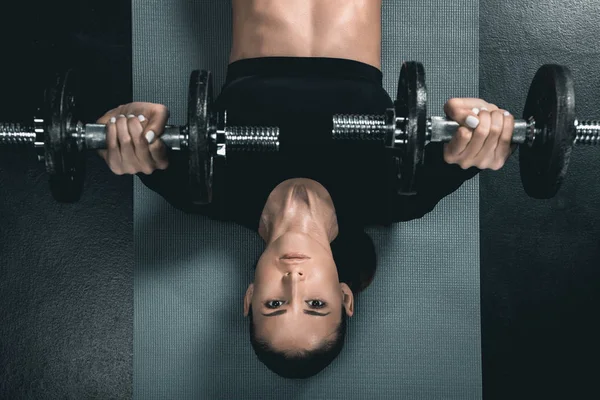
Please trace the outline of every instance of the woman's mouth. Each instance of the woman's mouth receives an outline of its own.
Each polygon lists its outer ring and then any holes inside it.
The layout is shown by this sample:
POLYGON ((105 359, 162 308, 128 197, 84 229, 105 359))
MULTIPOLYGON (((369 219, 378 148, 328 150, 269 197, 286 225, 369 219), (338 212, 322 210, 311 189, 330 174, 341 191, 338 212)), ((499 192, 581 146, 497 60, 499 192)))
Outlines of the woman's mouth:
POLYGON ((311 258, 306 255, 301 253, 288 253, 283 256, 279 259, 309 259, 311 258))

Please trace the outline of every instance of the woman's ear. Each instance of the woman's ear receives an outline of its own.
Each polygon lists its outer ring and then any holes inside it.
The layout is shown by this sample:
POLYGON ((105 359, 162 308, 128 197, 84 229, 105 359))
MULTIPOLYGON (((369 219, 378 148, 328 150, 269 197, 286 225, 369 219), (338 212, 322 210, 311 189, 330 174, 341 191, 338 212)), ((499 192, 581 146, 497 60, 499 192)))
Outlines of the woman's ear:
POLYGON ((244 309, 243 314, 244 312, 244 317, 247 317, 249 313, 249 309, 251 304, 253 293, 254 286, 251 282, 249 286, 244 297, 244 302, 243 307, 244 309))
POLYGON ((344 297, 343 298, 343 304, 346 311, 347 316, 350 317, 353 315, 354 309, 354 298, 353 293, 349 286, 345 283, 340 283, 344 297))

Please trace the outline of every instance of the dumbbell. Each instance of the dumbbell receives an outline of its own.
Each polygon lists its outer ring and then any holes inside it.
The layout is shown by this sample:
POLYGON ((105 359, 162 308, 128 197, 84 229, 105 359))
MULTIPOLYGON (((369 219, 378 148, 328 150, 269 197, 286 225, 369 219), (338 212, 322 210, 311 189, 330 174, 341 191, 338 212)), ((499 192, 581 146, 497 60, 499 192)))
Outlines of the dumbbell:
MULTIPOLYGON (((33 127, 14 123, 0 123, 0 145, 30 145, 36 148, 39 161, 44 161, 48 173, 51 192, 56 200, 62 202, 74 202, 79 200, 83 189, 86 150, 106 149, 106 125, 96 124, 85 124, 80 121, 78 103, 79 75, 76 70, 69 70, 66 74, 57 76, 56 82, 45 91, 41 118, 34 118, 33 127)), ((188 96, 188 123, 184 126, 167 126, 160 138, 170 150, 187 152, 189 177, 188 193, 195 204, 206 205, 212 202, 216 159, 225 161, 228 154, 239 152, 271 152, 279 150, 279 127, 227 127, 227 112, 217 113, 213 111, 213 93, 212 74, 208 71, 194 70, 190 76, 188 96)))
MULTIPOLYGON (((522 120, 515 120, 512 143, 519 144, 520 175, 525 192, 532 198, 547 199, 556 195, 566 175, 572 150, 574 144, 600 144, 600 121, 577 121, 575 115, 575 102, 574 85, 571 72, 567 67, 553 64, 542 65, 537 72, 530 87, 522 120)), ((382 115, 335 115, 333 123, 333 139, 354 141, 375 140, 383 142, 391 157, 395 191, 401 195, 415 195, 417 171, 424 162, 424 147, 431 142, 449 142, 458 129, 459 124, 442 117, 427 118, 427 92, 423 64, 416 62, 405 62, 402 67, 398 85, 397 99, 392 107, 382 115)))

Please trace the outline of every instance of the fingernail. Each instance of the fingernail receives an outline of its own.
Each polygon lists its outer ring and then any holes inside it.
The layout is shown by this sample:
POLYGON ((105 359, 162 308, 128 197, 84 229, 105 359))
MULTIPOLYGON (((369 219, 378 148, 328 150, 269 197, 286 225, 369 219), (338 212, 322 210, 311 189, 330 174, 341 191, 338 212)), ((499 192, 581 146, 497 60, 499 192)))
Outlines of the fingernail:
POLYGON ((110 123, 114 124, 116 121, 116 117, 113 117, 110 119, 110 123))
POLYGON ((151 144, 155 137, 155 133, 152 131, 148 131, 145 136, 149 144, 151 144))
POLYGON ((139 115, 138 118, 140 121, 140 122, 144 122, 146 120, 144 116, 143 115, 139 115))
POLYGON ((504 112, 504 116, 510 116, 511 115, 510 112, 506 111, 504 112))
POLYGON ((130 114, 126 116, 128 117, 126 118, 133 118, 136 116, 132 114, 130 114))
POLYGON ((468 116, 467 120, 466 118, 466 123, 470 128, 475 129, 479 125, 479 121, 476 117, 472 116, 468 116))
POLYGON ((485 107, 481 107, 481 110, 485 111, 489 110, 485 107))
POLYGON ((473 108, 472 112, 473 110, 473 114, 474 112, 477 116, 480 112, 480 110, 478 108, 473 108))
POLYGON ((124 118, 126 116, 122 114, 117 117, 121 118, 124 118))

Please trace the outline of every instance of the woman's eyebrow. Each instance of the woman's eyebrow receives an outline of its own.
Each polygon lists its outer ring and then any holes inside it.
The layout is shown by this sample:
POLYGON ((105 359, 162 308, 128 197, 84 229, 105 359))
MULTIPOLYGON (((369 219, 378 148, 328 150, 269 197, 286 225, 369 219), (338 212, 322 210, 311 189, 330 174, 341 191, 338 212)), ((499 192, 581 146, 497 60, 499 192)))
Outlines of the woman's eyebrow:
MULTIPOLYGON (((323 313, 320 313, 316 311, 312 310, 303 310, 304 314, 312 315, 315 316, 319 316, 323 317, 328 315, 332 312, 323 313)), ((279 310, 271 313, 265 314, 267 313, 262 313, 263 316, 270 317, 277 316, 283 314, 287 312, 287 308, 283 310, 279 310)))

